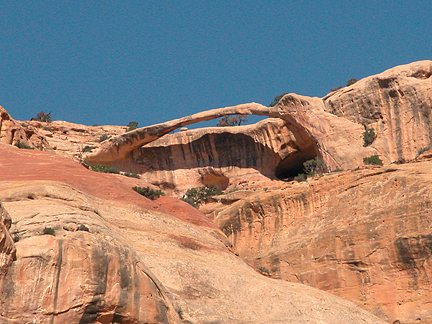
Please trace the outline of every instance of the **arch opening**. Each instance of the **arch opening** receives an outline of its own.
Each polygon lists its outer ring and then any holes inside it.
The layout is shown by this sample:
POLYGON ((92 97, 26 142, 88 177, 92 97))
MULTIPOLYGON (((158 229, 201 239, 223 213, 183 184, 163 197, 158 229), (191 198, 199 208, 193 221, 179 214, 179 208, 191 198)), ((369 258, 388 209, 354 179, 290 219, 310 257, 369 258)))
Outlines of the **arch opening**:
POLYGON ((279 179, 289 179, 293 178, 298 175, 305 172, 303 164, 307 161, 315 158, 318 156, 318 152, 316 148, 311 148, 311 150, 305 151, 298 151, 294 152, 289 155, 279 163, 275 169, 275 177, 279 179))

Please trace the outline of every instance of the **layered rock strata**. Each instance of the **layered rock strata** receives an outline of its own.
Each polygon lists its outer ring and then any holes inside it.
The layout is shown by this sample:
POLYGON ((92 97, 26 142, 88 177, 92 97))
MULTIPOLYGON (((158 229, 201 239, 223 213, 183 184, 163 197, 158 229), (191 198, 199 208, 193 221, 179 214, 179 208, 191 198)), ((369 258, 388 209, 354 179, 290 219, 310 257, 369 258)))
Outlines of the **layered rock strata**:
POLYGON ((429 302, 432 298, 430 283, 432 276, 432 219, 430 213, 432 198, 429 188, 432 180, 432 160, 416 163, 370 168, 353 172, 344 172, 311 179, 300 183, 288 183, 277 190, 262 191, 236 197, 236 192, 219 198, 220 203, 206 206, 207 213, 215 213, 214 220, 229 238, 242 258, 271 276, 293 282, 299 282, 328 291, 353 302, 391 323, 428 323, 432 321, 432 308, 429 302))
MULTIPOLYGON (((0 145, 2 160, 0 167, 0 198, 12 219, 11 233, 16 236, 16 260, 10 264, 1 286, 0 313, 2 323, 34 322, 39 323, 54 323, 58 322, 79 323, 91 322, 100 323, 299 323, 307 322, 336 323, 384 323, 377 318, 350 303, 310 287, 267 278, 255 271, 229 250, 214 226, 197 211, 193 213, 187 210, 192 207, 180 201, 168 208, 158 207, 159 203, 150 201, 118 182, 116 177, 92 172, 67 159, 48 153, 26 150, 0 145), (22 163, 14 178, 9 166, 18 161, 33 160, 32 164, 22 163), (51 181, 52 174, 57 172, 65 177, 51 181), (101 176, 94 185, 95 175, 101 176)), ((168 196, 159 202, 164 205, 170 204, 168 196)))

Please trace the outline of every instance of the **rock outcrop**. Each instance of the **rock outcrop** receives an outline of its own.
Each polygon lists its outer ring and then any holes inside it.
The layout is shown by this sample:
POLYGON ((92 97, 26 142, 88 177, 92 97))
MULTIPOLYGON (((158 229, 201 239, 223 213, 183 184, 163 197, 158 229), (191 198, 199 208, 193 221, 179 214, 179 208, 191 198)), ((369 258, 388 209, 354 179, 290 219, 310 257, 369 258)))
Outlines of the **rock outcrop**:
POLYGON ((50 153, 20 149, 0 144, 0 200, 12 218, 11 232, 16 242, 16 260, 9 264, 1 286, 0 313, 2 323, 55 323, 60 322, 81 323, 288 323, 318 322, 323 323, 385 323, 351 303, 310 287, 267 278, 255 271, 228 249, 220 231, 197 211, 191 214, 187 210, 190 206, 180 201, 168 208, 159 207, 169 204, 169 197, 163 198, 160 203, 149 201, 121 183, 116 176, 92 172, 69 160, 50 153), (11 165, 18 161, 19 168, 12 169, 11 165))
POLYGON ((10 144, 15 145, 23 145, 27 146, 31 148, 36 148, 40 150, 49 150, 50 148, 49 144, 43 136, 39 135, 37 129, 31 126, 27 123, 21 123, 14 120, 4 108, 0 106, 0 143, 10 144))
POLYGON ((11 263, 16 257, 16 249, 12 238, 9 231, 12 221, 9 215, 0 202, 0 281, 4 278, 11 263))
POLYGON ((240 175, 243 169, 254 169, 269 179, 283 178, 301 172, 302 163, 311 158, 318 156, 324 160, 329 171, 342 170, 352 170, 362 166, 364 157, 379 155, 386 165, 395 161, 412 160, 423 150, 430 147, 432 95, 432 61, 422 61, 394 68, 380 74, 361 80, 350 86, 332 93, 321 99, 289 94, 285 95, 274 108, 252 103, 212 110, 164 123, 141 128, 112 138, 102 143, 99 149, 87 156, 86 160, 93 164, 108 164, 120 166, 126 171, 131 170, 148 173, 148 180, 170 187, 182 186, 178 178, 198 179, 202 176, 203 168, 207 167, 214 173, 232 180, 234 172, 227 174, 227 168, 237 168, 240 175), (232 114, 252 114, 273 117, 265 125, 261 123, 254 126, 227 127, 222 131, 217 131, 212 128, 203 130, 190 130, 158 139, 179 127, 232 114), (278 127, 286 134, 278 139, 282 143, 276 148, 269 140, 272 136, 255 136, 260 132, 270 132, 278 127), (255 148, 262 147, 261 157, 254 160, 244 154, 245 144, 255 148), (378 138, 370 145, 365 145, 363 136, 366 127, 374 130, 378 138), (186 174, 181 174, 186 160, 190 165, 186 174), (262 166, 262 159, 272 160, 266 168, 262 166), (223 153, 215 143, 224 143, 223 153), (223 163, 219 160, 216 156, 223 156, 223 163), (200 154, 196 154, 195 148, 200 148, 200 154), (173 162, 173 156, 181 157, 173 162), (162 161, 159 156, 169 157, 162 161))
POLYGON ((305 182, 293 182, 284 184, 280 189, 263 191, 238 196, 234 193, 218 198, 220 204, 210 204, 204 209, 210 214, 214 211, 214 220, 229 238, 242 258, 273 277, 306 284, 330 292, 355 303, 391 323, 428 323, 432 321, 432 291, 430 283, 432 276, 432 219, 430 213, 432 198, 429 188, 432 181, 431 160, 422 162, 371 168, 350 172, 343 172, 309 179, 305 182))

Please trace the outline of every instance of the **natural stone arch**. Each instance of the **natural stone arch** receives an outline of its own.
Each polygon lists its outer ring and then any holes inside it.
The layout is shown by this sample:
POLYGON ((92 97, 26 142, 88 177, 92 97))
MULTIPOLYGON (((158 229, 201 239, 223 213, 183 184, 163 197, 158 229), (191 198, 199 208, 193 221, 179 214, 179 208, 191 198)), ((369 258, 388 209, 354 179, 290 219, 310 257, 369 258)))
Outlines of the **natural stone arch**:
MULTIPOLYGON (((228 107, 210 110, 163 123, 140 128, 124 134, 119 135, 102 142, 99 149, 86 157, 86 161, 92 164, 108 164, 125 158, 134 150, 139 147, 154 141, 174 130, 191 124, 216 119, 224 116, 235 115, 255 115, 279 118, 288 121, 298 129, 303 130, 303 133, 307 134, 303 128, 295 122, 295 120, 287 114, 282 112, 276 107, 269 107, 256 103, 249 103, 228 107)), ((311 140, 315 143, 317 141, 311 140)))

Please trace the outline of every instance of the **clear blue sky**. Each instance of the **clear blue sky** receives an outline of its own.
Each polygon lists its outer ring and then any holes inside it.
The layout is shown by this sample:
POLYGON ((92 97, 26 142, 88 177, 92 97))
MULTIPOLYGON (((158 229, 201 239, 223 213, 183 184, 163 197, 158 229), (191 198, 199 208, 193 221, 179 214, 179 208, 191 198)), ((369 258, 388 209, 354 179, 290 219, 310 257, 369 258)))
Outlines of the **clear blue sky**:
POLYGON ((381 72, 394 66, 432 58, 432 0, 336 1, 234 1, 145 0, 137 1, 106 0, 102 1, 0 1, 1 14, 0 25, 1 44, 0 57, 0 103, 15 119, 25 120, 35 116, 38 111, 52 111, 53 120, 62 120, 89 125, 98 124, 125 125, 134 119, 142 126, 165 121, 205 110, 254 101, 268 105, 276 95, 286 92, 322 97, 333 87, 345 84, 349 78, 360 78, 381 72))

